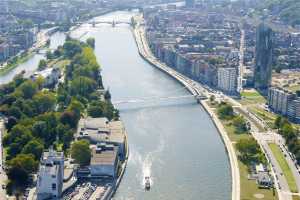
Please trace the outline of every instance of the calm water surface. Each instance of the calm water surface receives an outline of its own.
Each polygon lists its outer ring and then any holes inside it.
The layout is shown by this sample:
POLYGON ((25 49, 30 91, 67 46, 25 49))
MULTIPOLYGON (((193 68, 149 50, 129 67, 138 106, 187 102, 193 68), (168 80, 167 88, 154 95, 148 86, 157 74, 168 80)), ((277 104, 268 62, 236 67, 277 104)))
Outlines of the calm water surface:
MULTIPOLYGON (((206 112, 192 98, 169 101, 154 101, 135 104, 128 104, 118 105, 122 118, 125 123, 129 138, 130 157, 125 175, 117 192, 114 199, 121 200, 229 200, 231 196, 231 186, 230 167, 224 147, 216 129, 206 112), (144 176, 151 176, 152 185, 151 190, 146 192, 143 185, 144 176)), ((84 38, 91 37, 96 38, 96 56, 102 67, 104 83, 111 90, 113 101, 139 99, 145 97, 158 97, 188 95, 187 91, 179 84, 171 78, 148 64, 140 58, 130 28, 125 25, 118 25, 114 28, 109 25, 101 25, 94 27, 86 25, 75 32, 74 36, 79 36, 88 31, 90 32, 84 38)), ((133 13, 121 12, 116 12, 108 15, 96 18, 95 21, 100 20, 122 21, 130 19, 133 13)))
MULTIPOLYGON (((215 127, 207 114, 193 98, 169 101, 151 101, 135 104, 126 104, 118 105, 122 119, 127 129, 129 140, 130 156, 126 172, 114 199, 119 200, 229 200, 231 196, 231 184, 230 167, 224 146, 215 127), (150 176, 152 184, 151 190, 146 192, 143 185, 144 176, 150 176)), ((103 78, 105 86, 109 88, 113 97, 113 101, 138 99, 146 97, 160 97, 189 95, 186 90, 174 80, 148 64, 140 58, 129 25, 118 25, 114 28, 110 25, 101 25, 93 27, 87 24, 73 32, 72 36, 77 37, 84 35, 83 39, 93 36, 96 40, 96 56, 102 67, 103 78)), ((0 84, 10 81, 14 75, 25 69, 27 76, 34 72, 42 55, 36 55, 5 76, 0 78, 0 84)), ((97 18, 94 20, 129 20, 134 13, 124 12, 116 12, 97 18)), ((65 36, 61 33, 57 33, 51 37, 51 48, 56 47, 64 42, 65 36)))

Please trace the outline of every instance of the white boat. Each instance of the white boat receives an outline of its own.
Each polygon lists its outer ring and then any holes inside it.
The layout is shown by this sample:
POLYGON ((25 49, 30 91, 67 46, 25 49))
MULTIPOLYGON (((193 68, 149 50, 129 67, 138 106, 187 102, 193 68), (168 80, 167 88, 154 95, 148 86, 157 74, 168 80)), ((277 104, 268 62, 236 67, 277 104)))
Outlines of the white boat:
POLYGON ((145 190, 150 190, 151 185, 150 181, 150 177, 148 176, 146 176, 145 179, 145 190))

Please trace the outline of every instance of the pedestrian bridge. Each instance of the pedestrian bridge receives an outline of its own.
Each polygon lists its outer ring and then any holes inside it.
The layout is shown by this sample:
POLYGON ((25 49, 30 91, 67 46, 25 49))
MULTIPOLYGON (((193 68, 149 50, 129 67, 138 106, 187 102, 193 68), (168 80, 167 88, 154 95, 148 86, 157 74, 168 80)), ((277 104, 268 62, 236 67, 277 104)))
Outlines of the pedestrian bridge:
POLYGON ((164 101, 170 100, 181 99, 196 98, 197 101, 207 98, 205 96, 195 95, 183 95, 181 96, 177 96, 159 97, 147 97, 134 99, 126 100, 115 101, 111 102, 115 105, 126 104, 140 103, 147 102, 164 101))

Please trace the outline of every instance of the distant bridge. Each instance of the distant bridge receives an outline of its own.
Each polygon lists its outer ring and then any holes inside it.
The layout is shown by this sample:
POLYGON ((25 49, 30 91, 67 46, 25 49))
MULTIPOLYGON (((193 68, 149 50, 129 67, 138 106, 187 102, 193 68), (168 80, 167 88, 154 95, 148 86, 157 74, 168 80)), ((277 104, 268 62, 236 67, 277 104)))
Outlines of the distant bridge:
POLYGON ((113 27, 119 24, 123 24, 132 25, 132 23, 128 21, 117 21, 119 20, 108 21, 102 20, 104 21, 95 21, 83 22, 79 22, 75 23, 76 25, 89 24, 93 26, 94 27, 98 24, 109 24, 113 26, 113 27))
POLYGON ((51 52, 57 49, 50 48, 46 48, 40 47, 42 48, 37 48, 33 51, 37 54, 44 55, 48 52, 46 51, 51 51, 51 52))
POLYGON ((183 96, 178 96, 160 97, 147 97, 135 99, 127 100, 113 101, 112 103, 115 105, 126 104, 139 103, 148 102, 168 100, 180 99, 193 98, 197 98, 195 99, 200 100, 205 98, 207 97, 196 95, 181 95, 183 96))

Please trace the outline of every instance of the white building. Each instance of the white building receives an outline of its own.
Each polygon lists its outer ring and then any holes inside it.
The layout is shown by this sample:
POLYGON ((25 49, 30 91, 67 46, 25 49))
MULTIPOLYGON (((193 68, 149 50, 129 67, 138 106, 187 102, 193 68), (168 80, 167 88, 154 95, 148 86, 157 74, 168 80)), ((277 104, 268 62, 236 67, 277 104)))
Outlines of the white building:
POLYGON ((38 77, 43 77, 44 79, 43 87, 54 87, 57 82, 58 84, 58 81, 61 75, 61 72, 59 68, 48 68, 42 71, 36 72, 31 76, 32 80, 34 80, 38 77))
POLYGON ((98 143, 96 146, 92 147, 92 155, 89 170, 90 168, 90 175, 93 177, 101 177, 106 176, 115 178, 117 176, 118 162, 119 162, 118 155, 118 147, 114 146, 115 145, 110 145, 103 143, 98 143))
POLYGON ((218 68, 218 88, 224 92, 230 94, 235 94, 237 91, 237 72, 236 68, 225 68, 221 67, 223 68, 218 68))
POLYGON ((57 199, 61 196, 63 183, 64 171, 64 157, 63 152, 57 152, 53 150, 50 149, 50 150, 43 153, 40 163, 37 181, 37 200, 56 199, 57 199))

